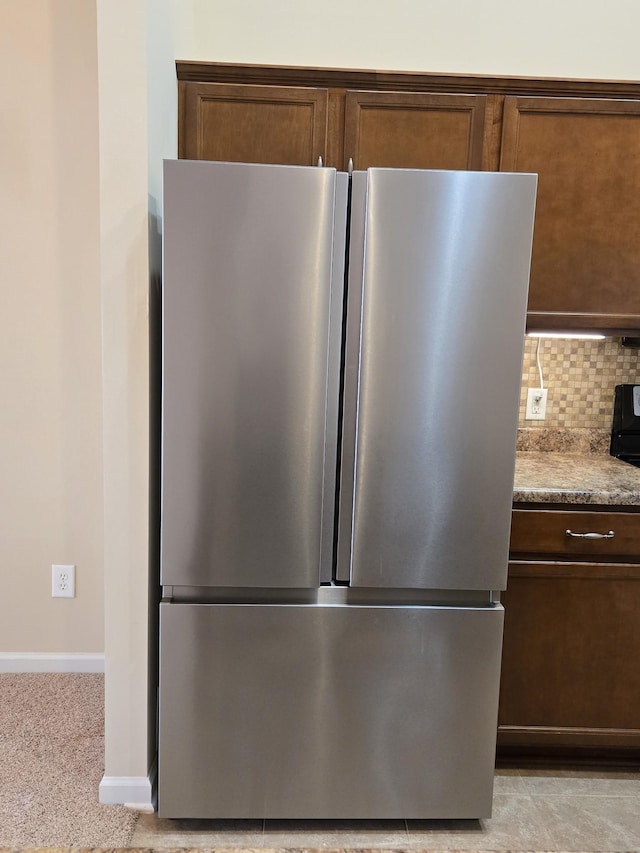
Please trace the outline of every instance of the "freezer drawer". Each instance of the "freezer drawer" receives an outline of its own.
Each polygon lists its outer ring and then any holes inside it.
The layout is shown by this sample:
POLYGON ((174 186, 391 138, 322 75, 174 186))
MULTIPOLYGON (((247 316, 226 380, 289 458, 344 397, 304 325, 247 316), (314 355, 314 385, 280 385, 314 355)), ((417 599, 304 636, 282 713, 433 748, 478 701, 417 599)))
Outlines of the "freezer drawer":
POLYGON ((472 608, 403 606, 161 604, 161 662, 158 809, 163 817, 249 818, 483 818, 491 812, 503 612, 501 607, 472 608))

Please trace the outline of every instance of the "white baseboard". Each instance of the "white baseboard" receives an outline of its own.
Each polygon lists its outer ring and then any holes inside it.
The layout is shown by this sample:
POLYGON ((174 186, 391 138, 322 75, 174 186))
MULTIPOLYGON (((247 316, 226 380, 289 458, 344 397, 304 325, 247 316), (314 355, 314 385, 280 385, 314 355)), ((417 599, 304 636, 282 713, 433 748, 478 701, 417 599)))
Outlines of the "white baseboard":
POLYGON ((148 777, 117 777, 104 775, 99 786, 99 803, 113 805, 118 804, 123 805, 143 811, 154 811, 154 801, 152 780, 148 777))
POLYGON ((58 672, 71 673, 104 673, 104 653, 10 653, 0 653, 0 673, 32 673, 39 672, 54 673, 58 672))

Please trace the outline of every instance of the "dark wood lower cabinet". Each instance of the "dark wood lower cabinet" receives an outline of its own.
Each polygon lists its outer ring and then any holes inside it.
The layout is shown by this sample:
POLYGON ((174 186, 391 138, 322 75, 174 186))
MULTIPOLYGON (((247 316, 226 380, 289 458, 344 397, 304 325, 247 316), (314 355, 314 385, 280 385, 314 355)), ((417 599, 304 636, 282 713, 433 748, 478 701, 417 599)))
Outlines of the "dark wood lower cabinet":
POLYGON ((510 562, 508 588, 504 596, 505 622, 498 734, 498 763, 521 762, 523 758, 543 762, 577 762, 640 765, 640 565, 631 563, 579 562, 524 560, 510 562))

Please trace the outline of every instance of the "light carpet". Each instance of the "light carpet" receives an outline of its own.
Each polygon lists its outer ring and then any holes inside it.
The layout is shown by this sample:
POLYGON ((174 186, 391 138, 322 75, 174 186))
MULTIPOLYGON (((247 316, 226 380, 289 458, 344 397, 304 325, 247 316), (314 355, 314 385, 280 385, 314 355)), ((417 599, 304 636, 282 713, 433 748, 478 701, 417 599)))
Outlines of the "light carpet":
POLYGON ((107 806, 98 804, 98 787, 104 771, 104 678, 102 674, 21 673, 17 674, 0 674, 0 844, 12 849, 44 847, 109 848, 124 847, 130 842, 138 813, 121 806, 107 806))

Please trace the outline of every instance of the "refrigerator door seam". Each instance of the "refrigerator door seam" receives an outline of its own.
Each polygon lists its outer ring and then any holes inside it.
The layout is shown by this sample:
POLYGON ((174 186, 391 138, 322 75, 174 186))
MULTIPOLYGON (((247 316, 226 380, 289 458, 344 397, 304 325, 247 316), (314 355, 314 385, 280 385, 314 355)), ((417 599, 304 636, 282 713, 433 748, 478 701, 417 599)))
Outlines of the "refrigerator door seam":
POLYGON ((350 581, 354 507, 356 483, 356 463, 360 366, 366 230, 365 225, 367 206, 367 172, 354 172, 352 176, 350 250, 347 289, 347 316, 344 377, 342 441, 340 484, 336 580, 346 582, 350 581))
POLYGON ((349 177, 343 173, 335 173, 334 215, 328 337, 326 381, 325 427, 321 532, 319 562, 320 583, 329 583, 332 578, 335 511, 335 498, 339 404, 343 298, 346 242, 346 227, 349 177))

